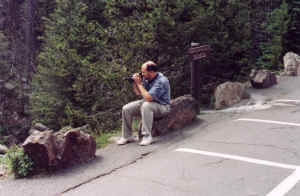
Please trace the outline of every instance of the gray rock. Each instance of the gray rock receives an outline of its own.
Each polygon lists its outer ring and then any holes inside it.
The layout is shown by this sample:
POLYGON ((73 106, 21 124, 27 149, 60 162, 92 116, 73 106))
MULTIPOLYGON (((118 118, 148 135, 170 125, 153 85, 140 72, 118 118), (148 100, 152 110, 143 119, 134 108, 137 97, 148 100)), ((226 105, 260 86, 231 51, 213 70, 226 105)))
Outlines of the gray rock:
POLYGON ((7 82, 4 84, 4 88, 5 88, 9 90, 13 90, 16 86, 14 84, 7 82))
POLYGON ((41 123, 38 123, 34 124, 35 125, 31 128, 39 131, 44 131, 49 130, 49 128, 41 123))
POLYGON ((216 89, 214 94, 215 100, 215 108, 218 109, 223 109, 223 108, 231 106, 238 103, 244 98, 249 98, 249 96, 246 92, 245 90, 245 86, 241 83, 237 82, 227 82, 220 84, 216 89))
POLYGON ((283 58, 284 68, 284 75, 293 76, 295 76, 300 75, 300 56, 292 52, 289 52, 285 54, 283 58))
MULTIPOLYGON (((190 95, 186 95, 178 97, 175 99, 171 100, 171 108, 170 112, 166 115, 160 118, 154 119, 152 130, 152 136, 156 136, 165 134, 172 131, 172 130, 176 130, 184 127, 191 123, 195 118, 197 114, 198 110, 198 104, 196 100, 190 95)), ((139 136, 141 133, 141 125, 140 123, 139 132, 139 136)))
POLYGON ((46 131, 42 132, 36 131, 26 139, 22 146, 23 146, 25 152, 27 152, 34 162, 36 166, 36 167, 41 168, 48 168, 48 167, 56 164, 56 155, 55 148, 53 140, 54 140, 53 132, 51 131, 46 131))
POLYGON ((268 70, 259 70, 253 69, 251 72, 250 77, 250 81, 253 88, 268 88, 276 84, 277 84, 277 79, 276 75, 268 70))
POLYGON ((34 162, 37 168, 58 168, 65 167, 71 164, 87 161, 95 157, 96 147, 96 143, 93 137, 83 132, 87 127, 85 126, 81 128, 72 129, 68 130, 63 129, 55 133, 51 130, 47 130, 42 132, 36 130, 27 138, 23 144, 24 151, 27 152, 34 162))
POLYGON ((0 154, 4 154, 7 153, 8 149, 5 145, 0 144, 0 154))

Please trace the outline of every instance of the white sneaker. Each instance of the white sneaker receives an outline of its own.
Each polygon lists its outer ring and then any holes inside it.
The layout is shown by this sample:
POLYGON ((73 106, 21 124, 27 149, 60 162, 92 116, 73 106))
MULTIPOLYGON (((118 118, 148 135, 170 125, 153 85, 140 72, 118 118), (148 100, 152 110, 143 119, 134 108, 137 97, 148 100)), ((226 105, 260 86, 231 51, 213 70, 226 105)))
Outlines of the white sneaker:
POLYGON ((127 138, 121 137, 116 143, 119 145, 123 145, 131 142, 135 142, 137 140, 135 138, 131 137, 127 138))
POLYGON ((150 145, 153 141, 152 138, 152 136, 144 136, 142 140, 139 144, 139 145, 144 146, 150 145))

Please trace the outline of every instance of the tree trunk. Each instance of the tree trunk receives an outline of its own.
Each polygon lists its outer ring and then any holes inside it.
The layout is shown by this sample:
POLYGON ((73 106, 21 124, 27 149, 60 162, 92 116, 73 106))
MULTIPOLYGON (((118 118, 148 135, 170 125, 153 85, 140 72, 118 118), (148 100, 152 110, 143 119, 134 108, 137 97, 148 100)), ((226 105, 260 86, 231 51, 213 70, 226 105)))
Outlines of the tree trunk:
POLYGON ((34 31, 37 11, 36 8, 37 3, 36 0, 24 1, 26 0, 0 0, 0 29, 9 40, 9 51, 10 55, 9 66, 9 74, 0 77, 3 81, 3 85, 0 85, 0 91, 3 96, 1 98, 1 104, 5 104, 4 107, 0 107, 0 127, 6 135, 13 135, 17 138, 18 142, 22 142, 26 137, 31 124, 31 119, 26 108, 28 108, 29 100, 30 87, 35 65, 34 64, 36 49, 36 37, 34 31))

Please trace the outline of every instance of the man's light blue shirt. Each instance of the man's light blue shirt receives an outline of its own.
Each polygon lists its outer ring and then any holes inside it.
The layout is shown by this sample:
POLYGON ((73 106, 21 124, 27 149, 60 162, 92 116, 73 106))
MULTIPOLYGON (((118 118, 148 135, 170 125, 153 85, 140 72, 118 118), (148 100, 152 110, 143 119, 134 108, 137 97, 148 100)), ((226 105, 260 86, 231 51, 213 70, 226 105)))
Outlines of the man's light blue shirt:
POLYGON ((162 73, 158 72, 156 76, 153 80, 149 81, 147 80, 143 80, 143 84, 145 88, 149 93, 152 97, 154 101, 158 103, 163 105, 167 105, 170 104, 171 95, 170 84, 168 78, 163 75, 162 73))

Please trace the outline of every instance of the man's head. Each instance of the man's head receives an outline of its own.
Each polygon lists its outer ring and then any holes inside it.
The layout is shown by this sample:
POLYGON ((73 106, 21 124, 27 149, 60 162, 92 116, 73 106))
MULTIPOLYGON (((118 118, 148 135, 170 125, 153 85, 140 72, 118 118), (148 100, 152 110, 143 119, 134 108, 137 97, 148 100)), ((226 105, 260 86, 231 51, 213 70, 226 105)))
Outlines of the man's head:
POLYGON ((157 64, 152 61, 148 61, 146 62, 142 65, 141 70, 143 77, 148 80, 152 80, 157 74, 157 68, 158 70, 157 64))

